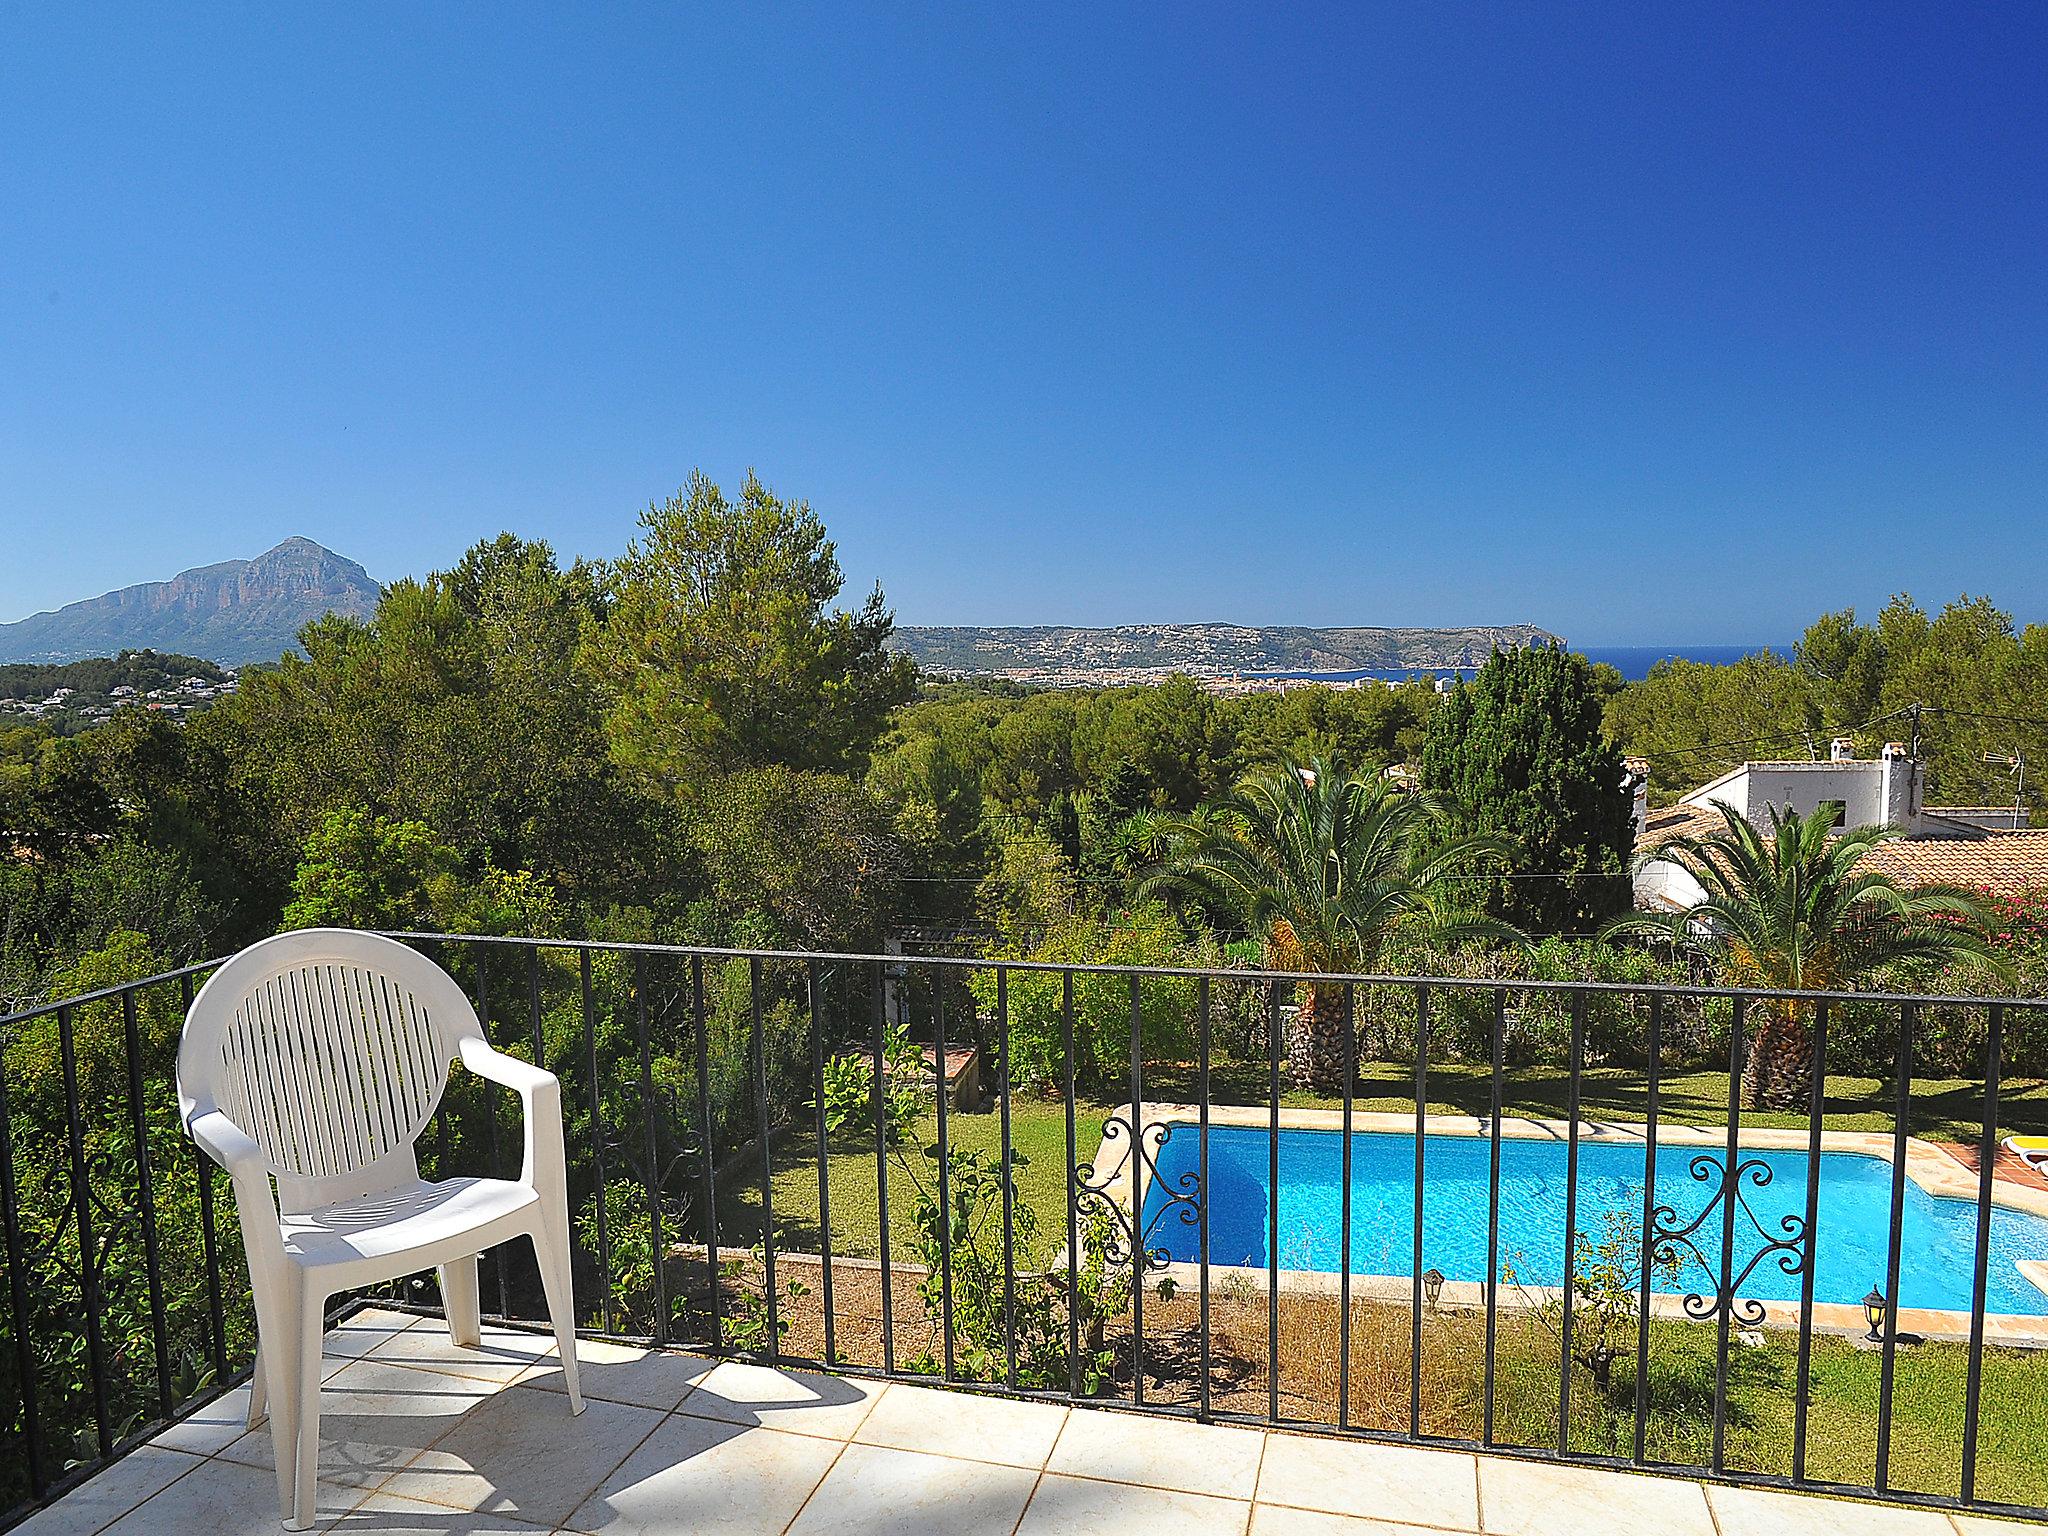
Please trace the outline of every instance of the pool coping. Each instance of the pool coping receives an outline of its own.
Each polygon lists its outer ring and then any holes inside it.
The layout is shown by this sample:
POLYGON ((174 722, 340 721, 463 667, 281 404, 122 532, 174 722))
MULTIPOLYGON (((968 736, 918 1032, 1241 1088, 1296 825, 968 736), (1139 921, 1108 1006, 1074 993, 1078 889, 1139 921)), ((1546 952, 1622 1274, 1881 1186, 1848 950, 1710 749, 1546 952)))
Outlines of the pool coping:
MULTIPOLYGON (((1109 1110, 1086 1183, 1114 1202, 1128 1219, 1139 1202, 1133 1201, 1132 1106, 1128 1101, 1109 1110)), ((1979 1175, 1932 1142, 1907 1137, 1905 1175, 1934 1197, 1978 1201, 1979 1175)), ((1965 1343, 1971 1335, 1971 1314, 1965 1310, 1900 1308, 1898 1332, 1930 1340, 1965 1343)), ((2048 1349, 2048 1317, 1986 1312, 1983 1331, 1986 1343, 2048 1349)), ((1175 1126, 1199 1128, 1203 1111, 1199 1104, 1145 1101, 1137 1107, 1141 1143, 1156 1149, 1155 1128, 1168 1135, 1175 1126)), ((1895 1137, 1887 1133, 1822 1130, 1819 1150, 1892 1160, 1895 1137)), ((1354 1299, 1412 1302, 1415 1282, 1410 1274, 1386 1275, 1352 1272, 1349 1290, 1354 1299)), ((1655 1143, 1726 1153, 1727 1127, 1660 1123, 1655 1143)), ((1811 1309, 1814 1331, 1863 1338, 1869 1327, 1859 1305, 1816 1302, 1811 1309)), ((1806 1152, 1811 1138, 1807 1128, 1739 1128, 1740 1150, 1806 1152)), ((1345 1277, 1328 1271, 1280 1270, 1277 1288, 1281 1295, 1338 1296, 1345 1277)), ((1992 1204, 2048 1218, 2048 1191, 1992 1178, 1992 1204)), ((1578 1121, 1580 1144, 1643 1143, 1647 1127, 1642 1122, 1578 1121)), ((1568 1141, 1569 1121, 1502 1116, 1501 1139, 1568 1141)), ((1279 1129, 1342 1131, 1347 1124, 1344 1110, 1283 1107, 1277 1112, 1279 1129)), ((1483 1116, 1430 1114, 1422 1120, 1423 1134, 1490 1139, 1491 1127, 1483 1116)), ((1268 1130, 1276 1123, 1269 1107, 1211 1105, 1208 1126, 1268 1130)), ((1351 1132, 1415 1135, 1414 1113, 1355 1111, 1348 1117, 1351 1132)), ((1497 1286, 1497 1311, 1533 1311, 1561 1297, 1561 1287, 1497 1286)), ((1220 1285, 1266 1290, 1267 1266, 1209 1265, 1211 1293, 1220 1285)), ((1488 1287, 1481 1281, 1445 1281, 1438 1310, 1484 1309, 1488 1287)), ((1799 1302, 1756 1299, 1763 1315, 1756 1328, 1798 1329, 1801 1309, 1799 1302)), ((1651 1312, 1658 1317, 1686 1319, 1683 1294, 1651 1292, 1651 1312)), ((1199 1285, 1200 1264, 1174 1261, 1158 1271, 1182 1287, 1199 1285)), ((2048 1262, 2027 1260, 2016 1265, 2024 1279, 2048 1294, 2048 1262)), ((1140 1184, 1151 1173, 1148 1159, 1139 1159, 1140 1184)))

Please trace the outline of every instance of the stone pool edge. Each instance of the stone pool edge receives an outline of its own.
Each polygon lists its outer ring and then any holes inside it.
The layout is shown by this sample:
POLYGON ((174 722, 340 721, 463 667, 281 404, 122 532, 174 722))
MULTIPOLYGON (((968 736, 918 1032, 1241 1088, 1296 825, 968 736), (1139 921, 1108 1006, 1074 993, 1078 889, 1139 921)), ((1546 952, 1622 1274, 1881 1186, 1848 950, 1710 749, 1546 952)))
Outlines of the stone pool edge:
MULTIPOLYGON (((1129 1138, 1133 1106, 1127 1101, 1106 1113, 1089 1182, 1128 1214, 1135 1208, 1129 1138)), ((1910 1135, 1906 1141, 1906 1175, 1931 1196, 1977 1202, 1979 1176, 1935 1144, 1910 1135)), ((1900 1308, 1898 1332, 1941 1342, 1968 1342, 1972 1315, 1963 1310, 1900 1308)), ((1985 1343, 2048 1349, 2048 1318, 1986 1312, 1985 1343)), ((1820 1151, 1871 1156, 1890 1164, 1895 1138, 1885 1132, 1821 1131, 1820 1151)), ((1202 1111, 1197 1104, 1145 1101, 1137 1114, 1145 1144, 1155 1127, 1199 1128, 1202 1111)), ((1814 1331, 1861 1338, 1869 1327, 1860 1305, 1816 1302, 1812 1309, 1814 1331)), ((1738 1148, 1761 1151, 1808 1151, 1810 1133, 1807 1129, 1755 1127, 1738 1130, 1738 1148)), ((1412 1302, 1412 1276, 1353 1273, 1349 1282, 1353 1299, 1412 1302)), ((1726 1127, 1659 1124, 1657 1145, 1726 1151, 1726 1127)), ((1320 1271, 1280 1270, 1277 1284, 1281 1295, 1338 1296, 1343 1276, 1320 1271)), ((1347 1122, 1342 1109, 1281 1107, 1278 1128, 1342 1132, 1347 1122)), ((1992 1203, 2048 1219, 2048 1192, 1992 1179, 1992 1203)), ((1568 1141, 1568 1121, 1502 1116, 1502 1139, 1568 1141)), ((1580 1120, 1580 1144, 1643 1143, 1646 1128, 1642 1123, 1580 1120)), ((1355 1110, 1348 1119, 1352 1132, 1415 1134, 1413 1113, 1355 1110)), ((1269 1107, 1211 1105, 1208 1125, 1268 1130, 1275 1123, 1269 1107)), ((1559 1287, 1501 1286, 1494 1305, 1501 1312, 1532 1311, 1562 1295, 1559 1287)), ((1423 1119, 1423 1134, 1489 1138, 1485 1117, 1430 1114, 1423 1119)), ((1210 1264, 1210 1292, 1225 1284, 1265 1292, 1268 1268, 1210 1264)), ((1484 1309, 1487 1288, 1482 1282, 1445 1281, 1437 1310, 1484 1309)), ((1796 1301, 1759 1300, 1763 1328, 1797 1330, 1801 1308, 1796 1301)), ((1682 1295, 1652 1292, 1651 1311, 1658 1317, 1685 1319, 1682 1295)), ((1200 1265, 1175 1262, 1156 1272, 1187 1288, 1199 1285, 1200 1265)), ((2024 1260, 2017 1266, 2025 1279, 2048 1295, 2048 1263, 2024 1260)))

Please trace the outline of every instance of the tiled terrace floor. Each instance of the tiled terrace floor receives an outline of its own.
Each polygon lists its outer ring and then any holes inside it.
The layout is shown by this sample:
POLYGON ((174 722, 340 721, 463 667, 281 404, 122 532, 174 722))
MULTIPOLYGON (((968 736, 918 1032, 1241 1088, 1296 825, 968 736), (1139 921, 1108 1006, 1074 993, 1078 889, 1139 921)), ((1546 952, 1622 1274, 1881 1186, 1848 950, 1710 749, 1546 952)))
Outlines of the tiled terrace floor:
MULTIPOLYGON (((696 1536, 1054 1536, 1408 1536, 1477 1531, 1525 1536, 1843 1536, 1981 1536, 2044 1527, 1436 1450, 1395 1447, 1012 1401, 586 1344, 583 1354, 587 1413, 570 1419, 549 1346, 536 1336, 487 1330, 483 1351, 455 1350, 438 1322, 364 1312, 329 1337, 319 1500, 325 1530, 393 1535, 534 1536, 538 1532, 696 1536)), ((270 1534, 279 1530, 268 1429, 244 1434, 245 1388, 169 1430, 19 1528, 33 1536, 270 1534)))

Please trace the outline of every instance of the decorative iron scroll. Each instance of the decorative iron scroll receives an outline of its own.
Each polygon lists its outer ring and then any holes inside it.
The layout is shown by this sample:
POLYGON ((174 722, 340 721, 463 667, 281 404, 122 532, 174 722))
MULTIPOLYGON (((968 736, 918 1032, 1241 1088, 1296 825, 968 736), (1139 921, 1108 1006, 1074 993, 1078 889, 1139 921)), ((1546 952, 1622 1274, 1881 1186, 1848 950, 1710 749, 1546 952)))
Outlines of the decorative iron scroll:
MULTIPOLYGON (((1176 1126, 1165 1122, 1146 1123, 1131 1153, 1116 1167, 1099 1175, 1094 1162, 1081 1163, 1076 1170, 1076 1207, 1099 1212, 1108 1218, 1102 1253, 1111 1265, 1133 1264, 1139 1273, 1164 1269, 1170 1260, 1166 1249, 1152 1244, 1155 1231, 1173 1213, 1185 1227, 1201 1224, 1203 1200, 1199 1169, 1188 1169, 1171 1178, 1160 1174, 1157 1153, 1170 1139, 1176 1126), (1133 1174, 1128 1208, 1108 1192, 1127 1165, 1133 1174), (1142 1213, 1145 1196, 1154 1187, 1164 1196, 1148 1221, 1142 1213)), ((1103 1148, 1131 1139, 1129 1119, 1115 1115, 1103 1123, 1103 1148)))
POLYGON ((1731 1179, 1723 1158, 1701 1153, 1688 1162, 1692 1179, 1716 1185, 1711 1198, 1694 1218, 1680 1226, 1675 1208, 1663 1203, 1654 1207, 1644 1243, 1644 1264, 1653 1265, 1674 1262, 1682 1250, 1711 1277, 1717 1270, 1693 1239, 1705 1223, 1728 1205, 1741 1214, 1763 1244, 1737 1272, 1732 1251, 1723 1254, 1718 1268, 1723 1279, 1711 1295, 1689 1293, 1681 1302, 1687 1316, 1699 1321, 1726 1315, 1737 1327, 1757 1327, 1765 1320, 1765 1308, 1757 1299, 1739 1297, 1740 1289, 1761 1264, 1774 1257, 1781 1272, 1791 1277, 1803 1273, 1809 1260, 1809 1235, 1803 1217, 1787 1213, 1777 1223, 1775 1232, 1753 1211, 1743 1192, 1744 1183, 1761 1190, 1773 1181, 1772 1167, 1760 1158, 1737 1162, 1731 1179))

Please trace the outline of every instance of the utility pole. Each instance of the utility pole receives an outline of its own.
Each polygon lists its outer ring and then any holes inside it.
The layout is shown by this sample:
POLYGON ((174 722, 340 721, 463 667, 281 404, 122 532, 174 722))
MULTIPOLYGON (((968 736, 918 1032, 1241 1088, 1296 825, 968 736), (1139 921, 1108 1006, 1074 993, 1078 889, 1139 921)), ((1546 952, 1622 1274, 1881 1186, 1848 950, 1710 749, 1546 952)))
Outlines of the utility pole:
POLYGON ((1920 728, 1921 706, 1918 702, 1910 707, 1909 715, 1910 725, 1910 741, 1909 756, 1916 761, 1920 756, 1921 746, 1921 733, 1920 728))

